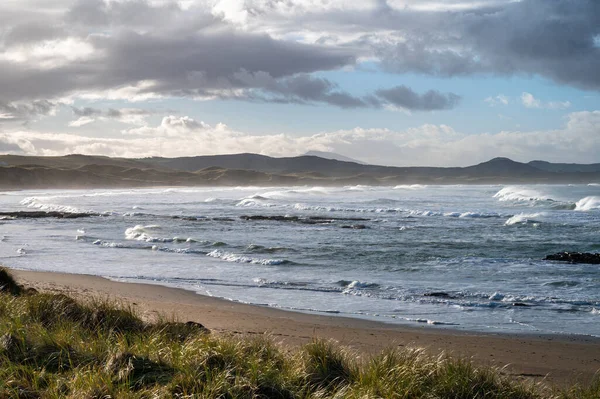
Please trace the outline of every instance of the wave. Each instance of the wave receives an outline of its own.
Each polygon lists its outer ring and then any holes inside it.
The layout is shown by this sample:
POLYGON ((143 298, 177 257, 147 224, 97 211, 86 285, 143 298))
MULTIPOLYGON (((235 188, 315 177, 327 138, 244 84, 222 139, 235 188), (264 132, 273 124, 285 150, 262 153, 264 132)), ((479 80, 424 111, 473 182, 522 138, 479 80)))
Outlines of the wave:
POLYGON ((251 244, 246 247, 246 250, 254 252, 263 253, 268 253, 287 252, 296 251, 292 249, 285 247, 267 247, 260 245, 255 244, 251 244))
MULTIPOLYGON (((110 248, 127 248, 123 244, 109 241, 106 241, 98 239, 93 242, 93 244, 98 246, 110 248)), ((128 247, 131 248, 139 249, 140 248, 132 247, 128 247)))
POLYGON ((275 204, 270 202, 266 202, 267 199, 263 197, 259 196, 252 196, 250 197, 244 198, 237 203, 236 203, 235 207, 273 207, 277 205, 275 204))
POLYGON ((444 325, 455 326, 459 325, 458 323, 446 322, 438 321, 430 319, 418 318, 401 318, 407 321, 421 323, 425 323, 431 325, 444 325))
POLYGON ((579 200, 575 205, 575 210, 578 211, 585 211, 596 210, 600 209, 600 196, 589 196, 579 200))
POLYGON ((210 257, 217 258, 230 262, 241 263, 246 263, 264 265, 272 266, 273 265, 281 265, 290 264, 293 263, 287 260, 279 259, 265 259, 253 258, 248 256, 242 255, 226 252, 219 250, 214 250, 205 255, 210 257))
POLYGON ((403 189, 408 190, 415 190, 424 189, 428 187, 427 185, 415 184, 411 184, 413 185, 398 185, 392 188, 395 190, 403 189))
POLYGON ((499 218, 504 217, 507 215, 503 215, 493 212, 451 212, 447 213, 444 213, 444 216, 450 217, 467 218, 499 218))
MULTIPOLYGON (((125 238, 128 240, 144 241, 150 243, 190 243, 211 244, 207 241, 202 241, 189 237, 177 237, 167 238, 155 237, 151 235, 151 232, 162 229, 160 225, 138 225, 125 229, 125 238)), ((222 243, 213 243, 214 246, 227 245, 222 243)))
POLYGON ((555 202, 555 200, 548 196, 542 194, 535 190, 534 189, 516 186, 508 186, 498 191, 493 197, 501 201, 525 202, 540 201, 555 202))
POLYGON ((134 240, 150 242, 157 239, 149 235, 149 231, 160 229, 160 225, 149 225, 145 226, 141 225, 137 225, 130 228, 125 229, 125 238, 129 240, 134 240))
POLYGON ((543 216, 543 213, 535 213, 529 214, 522 213, 515 215, 506 220, 505 225, 508 226, 520 224, 520 225, 533 224, 535 225, 541 223, 540 221, 535 219, 543 216))
POLYGON ((77 213, 92 213, 92 211, 87 211, 79 209, 78 208, 66 205, 44 203, 40 198, 36 197, 28 197, 19 202, 20 204, 29 208, 40 209, 38 210, 49 212, 77 213))
POLYGON ((106 248, 130 249, 143 250, 147 250, 170 253, 187 254, 191 254, 206 255, 208 252, 190 248, 177 248, 163 247, 156 245, 130 245, 118 242, 117 242, 98 239, 92 242, 94 245, 106 248))

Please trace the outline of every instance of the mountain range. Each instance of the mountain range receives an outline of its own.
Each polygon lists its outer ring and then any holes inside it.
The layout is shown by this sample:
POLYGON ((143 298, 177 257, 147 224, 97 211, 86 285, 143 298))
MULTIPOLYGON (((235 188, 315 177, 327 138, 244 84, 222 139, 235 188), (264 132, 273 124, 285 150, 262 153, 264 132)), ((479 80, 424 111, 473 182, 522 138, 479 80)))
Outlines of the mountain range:
POLYGON ((343 160, 312 155, 278 158, 246 153, 242 154, 171 158, 158 157, 133 159, 98 156, 74 155, 51 157, 0 155, 0 189, 53 188, 118 187, 221 185, 333 185, 460 184, 563 183, 600 183, 600 164, 565 164, 534 161, 527 163, 516 162, 507 158, 497 158, 469 167, 395 167, 372 165, 343 160))

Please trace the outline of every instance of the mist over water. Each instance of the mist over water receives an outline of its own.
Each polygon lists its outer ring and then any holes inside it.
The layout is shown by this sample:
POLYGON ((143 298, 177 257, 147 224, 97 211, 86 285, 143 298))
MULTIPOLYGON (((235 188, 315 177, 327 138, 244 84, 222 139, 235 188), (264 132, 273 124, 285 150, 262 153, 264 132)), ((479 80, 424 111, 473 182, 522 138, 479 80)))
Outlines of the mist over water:
POLYGON ((324 312, 389 322, 495 332, 562 333, 600 336, 600 265, 568 264, 541 260, 548 254, 563 251, 600 252, 600 185, 468 186, 324 187, 252 188, 191 188, 71 191, 51 190, 0 193, 0 210, 54 210, 64 212, 93 212, 103 215, 82 219, 32 219, 0 220, 0 262, 10 267, 100 275, 120 280, 156 283, 189 289, 200 293, 250 303, 303 311, 324 312))

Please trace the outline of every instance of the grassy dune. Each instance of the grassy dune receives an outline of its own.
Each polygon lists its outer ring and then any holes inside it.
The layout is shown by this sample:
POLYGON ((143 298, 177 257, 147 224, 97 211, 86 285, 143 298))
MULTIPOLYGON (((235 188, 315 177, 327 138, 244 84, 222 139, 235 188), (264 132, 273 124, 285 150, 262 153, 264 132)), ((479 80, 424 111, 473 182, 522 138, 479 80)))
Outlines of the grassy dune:
POLYGON ((242 339, 213 334, 198 324, 164 320, 154 323, 146 323, 129 308, 104 301, 78 302, 65 295, 39 293, 19 287, 5 270, 0 270, 0 398, 283 398, 600 398, 600 381, 589 387, 558 390, 507 379, 497 370, 477 367, 467 361, 443 357, 431 357, 418 350, 389 350, 369 359, 357 360, 352 354, 330 342, 315 341, 296 351, 283 349, 265 337, 242 339))

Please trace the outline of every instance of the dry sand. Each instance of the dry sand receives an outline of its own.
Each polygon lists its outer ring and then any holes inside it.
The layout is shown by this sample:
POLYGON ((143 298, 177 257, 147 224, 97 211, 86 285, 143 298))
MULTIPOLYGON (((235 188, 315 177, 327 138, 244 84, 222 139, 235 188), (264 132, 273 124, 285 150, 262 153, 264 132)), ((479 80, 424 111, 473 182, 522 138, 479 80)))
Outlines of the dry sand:
POLYGON ((63 292, 79 298, 91 297, 110 298, 129 303, 148 319, 156 318, 159 314, 185 321, 199 322, 214 332, 245 335, 268 334, 275 340, 287 345, 301 345, 316 337, 333 339, 363 354, 376 353, 388 347, 420 347, 435 355, 445 352, 471 359, 478 364, 504 367, 504 373, 518 377, 529 377, 560 385, 573 382, 588 383, 600 368, 600 339, 577 336, 551 336, 468 333, 429 326, 409 327, 341 317, 298 313, 264 307, 247 305, 200 295, 189 291, 148 284, 114 282, 104 278, 96 276, 13 270, 18 282, 42 291, 63 292))

